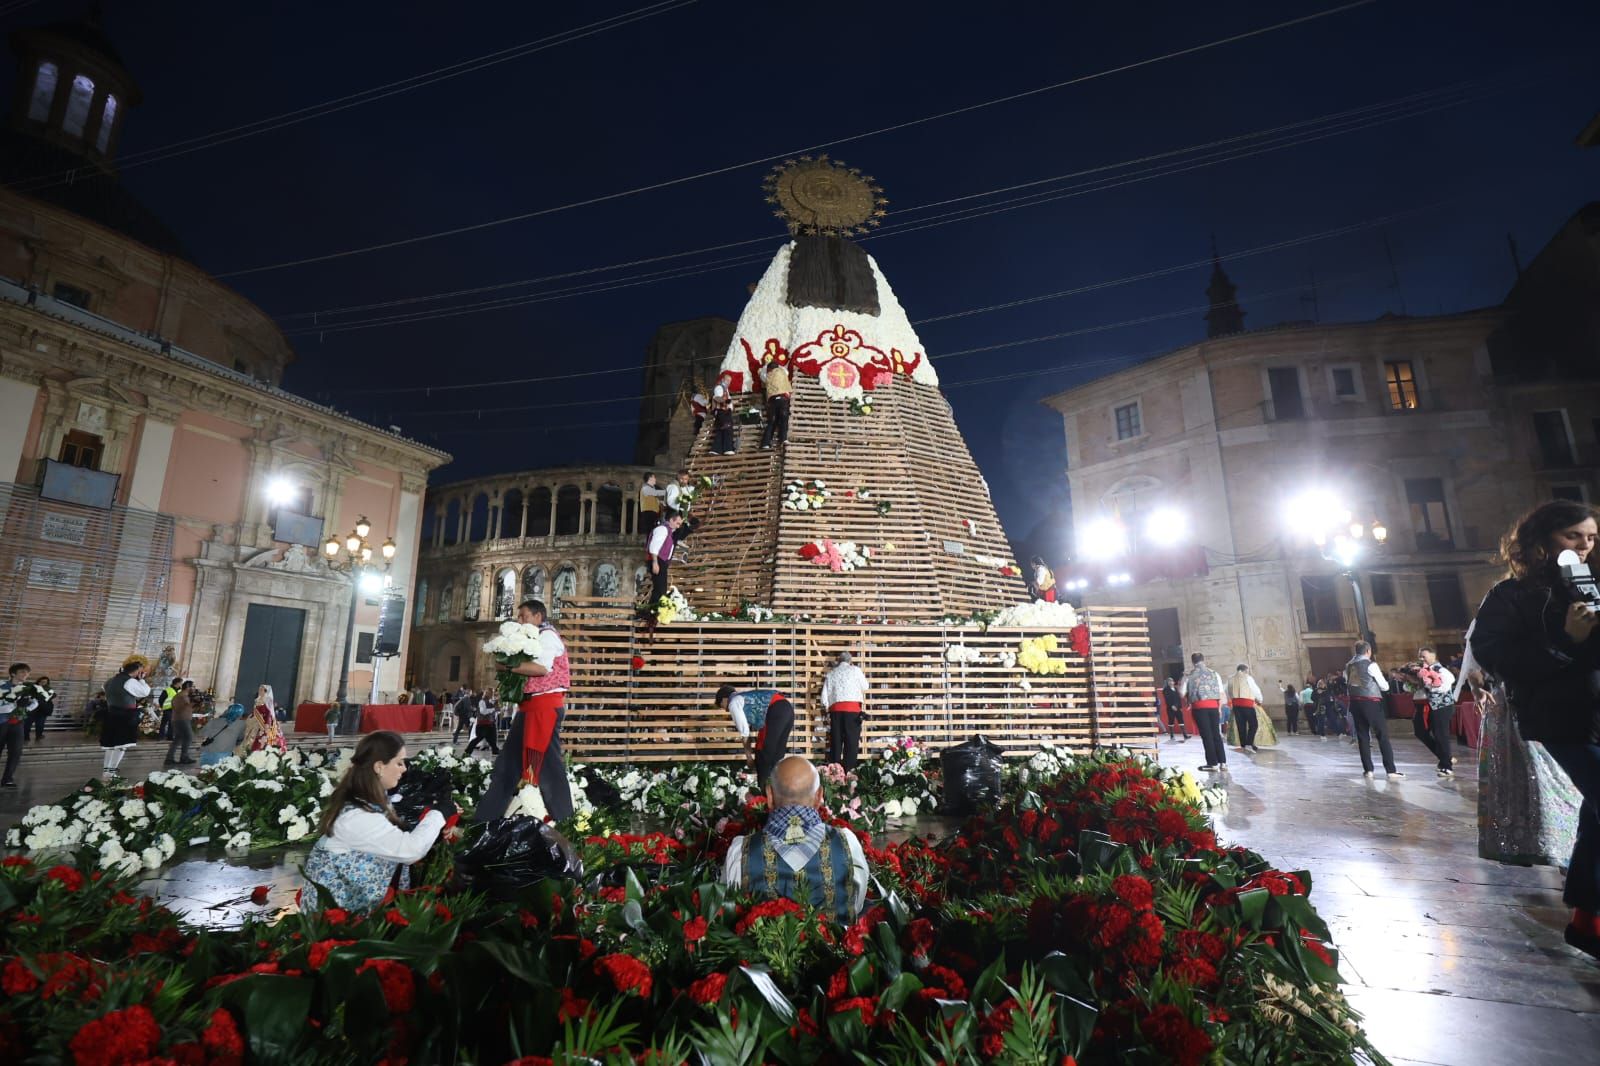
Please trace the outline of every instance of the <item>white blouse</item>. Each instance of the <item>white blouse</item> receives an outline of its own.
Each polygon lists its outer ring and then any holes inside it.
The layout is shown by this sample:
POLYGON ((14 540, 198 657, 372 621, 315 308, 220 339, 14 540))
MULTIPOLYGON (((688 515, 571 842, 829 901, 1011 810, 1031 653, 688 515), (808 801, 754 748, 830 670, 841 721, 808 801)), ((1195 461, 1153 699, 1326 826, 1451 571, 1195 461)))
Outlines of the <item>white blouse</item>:
POLYGON ((335 820, 332 833, 325 839, 325 846, 333 853, 360 852, 400 864, 415 863, 425 856, 437 839, 445 824, 445 816, 437 810, 428 811, 414 830, 408 832, 393 823, 383 814, 352 804, 335 820))

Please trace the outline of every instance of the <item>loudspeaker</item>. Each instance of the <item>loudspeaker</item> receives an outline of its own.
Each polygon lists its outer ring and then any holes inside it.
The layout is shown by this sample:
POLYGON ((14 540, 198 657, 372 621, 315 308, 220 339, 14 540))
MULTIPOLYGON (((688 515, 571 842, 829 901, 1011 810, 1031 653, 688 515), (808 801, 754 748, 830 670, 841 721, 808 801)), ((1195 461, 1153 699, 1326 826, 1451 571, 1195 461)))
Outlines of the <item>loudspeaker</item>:
POLYGON ((378 656, 393 656, 398 654, 403 629, 406 601, 403 593, 393 590, 387 590, 382 600, 379 623, 374 644, 374 654, 378 656))

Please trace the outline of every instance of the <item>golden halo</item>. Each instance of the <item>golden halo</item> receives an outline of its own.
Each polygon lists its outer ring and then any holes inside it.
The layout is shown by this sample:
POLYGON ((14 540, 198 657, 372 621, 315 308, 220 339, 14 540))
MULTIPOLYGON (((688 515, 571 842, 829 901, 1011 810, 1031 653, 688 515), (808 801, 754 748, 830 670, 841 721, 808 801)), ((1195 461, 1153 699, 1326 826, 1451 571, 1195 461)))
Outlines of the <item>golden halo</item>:
POLYGON ((768 202, 777 205, 776 215, 784 219, 791 233, 813 235, 841 236, 867 232, 867 227, 878 225, 888 201, 881 196, 882 190, 871 177, 839 161, 820 156, 787 161, 767 175, 764 184, 768 202))

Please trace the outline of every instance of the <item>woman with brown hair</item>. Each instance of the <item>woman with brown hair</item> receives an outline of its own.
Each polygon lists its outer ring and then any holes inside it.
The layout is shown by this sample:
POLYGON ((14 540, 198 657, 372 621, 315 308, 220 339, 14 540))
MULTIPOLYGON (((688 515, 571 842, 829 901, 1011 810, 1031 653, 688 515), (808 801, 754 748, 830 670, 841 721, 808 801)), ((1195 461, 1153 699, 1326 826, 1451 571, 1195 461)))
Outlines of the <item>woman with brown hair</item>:
POLYGON ((459 817, 453 802, 446 797, 439 807, 425 811, 414 830, 403 829, 388 797, 405 773, 407 755, 403 736, 390 730, 366 734, 357 744, 346 774, 330 795, 320 821, 321 834, 304 869, 308 880, 328 892, 338 907, 365 912, 379 905, 390 888, 409 889, 409 866, 426 855, 447 825, 453 825, 459 817))
POLYGON ((1600 628, 1600 617, 1561 575, 1557 558, 1570 550, 1581 562, 1589 558, 1600 530, 1600 512, 1582 502, 1560 500, 1547 502, 1520 518, 1502 541, 1501 550, 1511 575, 1490 590, 1480 607, 1468 641, 1474 660, 1503 683, 1519 731, 1526 740, 1539 742, 1568 776, 1583 798, 1563 899, 1575 909, 1565 934, 1568 943, 1600 959, 1600 628))

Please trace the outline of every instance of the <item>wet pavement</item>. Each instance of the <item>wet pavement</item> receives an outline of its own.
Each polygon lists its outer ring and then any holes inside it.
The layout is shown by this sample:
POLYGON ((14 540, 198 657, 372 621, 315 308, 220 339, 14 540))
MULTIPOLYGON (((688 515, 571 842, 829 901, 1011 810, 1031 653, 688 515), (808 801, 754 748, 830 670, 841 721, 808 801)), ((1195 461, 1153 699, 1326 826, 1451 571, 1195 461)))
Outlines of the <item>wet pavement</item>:
MULTIPOLYGON (((1330 925, 1351 999, 1364 1014, 1374 1044, 1399 1066, 1434 1064, 1441 1066, 1580 1066, 1600 1063, 1600 966, 1561 941, 1567 913, 1560 900, 1561 876, 1555 869, 1510 867, 1482 860, 1476 854, 1477 767, 1470 751, 1457 765, 1457 778, 1440 782, 1425 748, 1409 736, 1394 739, 1404 781, 1364 780, 1354 746, 1340 739, 1286 736, 1279 747, 1254 756, 1229 751, 1228 806, 1213 815, 1223 842, 1249 846, 1282 868, 1311 870, 1314 902, 1330 925)), ((146 882, 146 890, 198 922, 232 925, 246 915, 266 916, 291 904, 305 848, 285 848, 239 858, 193 852, 146 882), (273 889, 266 907, 253 905, 245 897, 263 883, 273 889)), ((35 760, 24 759, 19 789, 0 793, 0 828, 13 824, 31 804, 53 801, 99 771, 98 752, 55 750, 49 740, 35 760)), ((1203 761, 1198 739, 1176 745, 1162 740, 1161 761, 1193 770, 1203 761)), ((139 776, 159 766, 164 750, 151 745, 128 756, 123 769, 139 776)), ((936 831, 937 819, 920 819, 918 831, 936 831)))
MULTIPOLYGON (((1355 746, 1339 738, 1289 736, 1255 756, 1229 750, 1228 806, 1213 815, 1223 842, 1248 846, 1285 870, 1306 869, 1313 874, 1312 900, 1331 928, 1352 1002, 1363 1014, 1375 1046, 1398 1065, 1486 1066, 1600 1063, 1600 965, 1565 945, 1561 935, 1569 913, 1560 900, 1562 877, 1556 869, 1505 866, 1476 857, 1477 768, 1473 751, 1459 749, 1455 779, 1436 778, 1433 758, 1406 729, 1393 743, 1404 781, 1364 780, 1355 746)), ((1162 762, 1193 770, 1204 761, 1199 743, 1160 743, 1162 762)))

